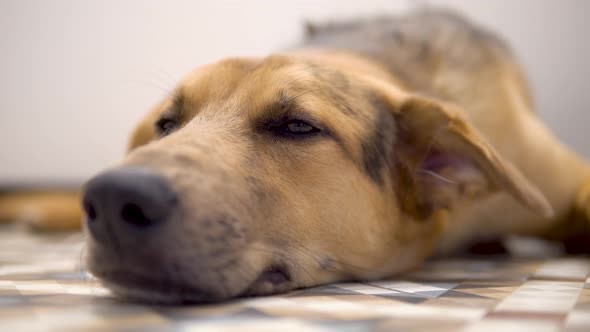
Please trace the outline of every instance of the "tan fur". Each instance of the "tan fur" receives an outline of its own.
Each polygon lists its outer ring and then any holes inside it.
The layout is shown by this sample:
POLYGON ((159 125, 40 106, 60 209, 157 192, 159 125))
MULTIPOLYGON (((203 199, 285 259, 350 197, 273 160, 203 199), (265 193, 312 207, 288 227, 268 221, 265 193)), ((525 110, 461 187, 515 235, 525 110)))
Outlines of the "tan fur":
MULTIPOLYGON (((530 234, 550 237, 571 226, 571 211, 579 211, 577 234, 587 233, 590 213, 590 171, 587 163, 559 143, 532 112, 532 103, 521 71, 505 46, 494 37, 453 16, 442 14, 417 14, 392 22, 386 20, 341 27, 313 28, 309 47, 263 58, 233 58, 205 66, 189 74, 170 97, 163 101, 139 124, 131 140, 130 152, 120 165, 152 167, 168 179, 184 201, 185 220, 164 235, 171 241, 165 259, 177 261, 183 282, 190 282, 191 263, 200 247, 194 245, 218 227, 204 225, 218 219, 231 220, 232 227, 244 236, 205 245, 229 249, 224 259, 236 259, 235 265, 220 271, 200 270, 202 286, 223 277, 216 290, 216 300, 243 294, 265 294, 341 280, 381 278, 413 269, 434 252, 450 252, 476 240, 513 234, 530 234), (259 127, 259 121, 285 111, 275 105, 290 98, 327 134, 306 141, 275 138, 259 127), (273 264, 286 264, 292 280, 280 286, 257 282, 257 275, 273 264), (167 115, 178 117, 181 127, 161 139, 153 124, 167 115), (389 160, 367 159, 376 148, 389 160), (398 28, 395 43, 389 40, 391 27, 398 28)), ((89 240, 90 269, 108 282, 116 263, 89 240)), ((10 217, 19 214, 18 206, 0 201, 0 213, 10 217)), ((135 296, 140 291, 113 286, 121 294, 135 296)), ((57 218, 41 222, 47 228, 58 227, 57 218)), ((138 297, 157 298, 166 294, 143 294, 138 297)), ((135 273, 152 273, 137 265, 135 273)), ((564 232, 559 241, 570 237, 564 232)))

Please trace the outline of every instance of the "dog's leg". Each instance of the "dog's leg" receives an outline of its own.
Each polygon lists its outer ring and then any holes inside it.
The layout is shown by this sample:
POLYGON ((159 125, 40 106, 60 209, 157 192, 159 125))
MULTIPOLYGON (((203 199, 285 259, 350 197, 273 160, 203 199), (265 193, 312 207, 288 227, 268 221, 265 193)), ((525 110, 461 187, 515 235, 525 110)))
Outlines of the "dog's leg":
POLYGON ((561 232, 562 236, 561 241, 563 241, 566 251, 573 254, 586 253, 590 253, 590 178, 582 184, 577 194, 574 206, 568 217, 566 229, 557 232, 558 236, 561 232))
POLYGON ((577 195, 576 200, 576 207, 585 217, 589 227, 590 227, 590 179, 589 179, 583 183, 577 195))
POLYGON ((77 230, 81 228, 82 212, 79 195, 80 194, 72 192, 23 192, 19 193, 6 193, 0 194, 0 223, 22 223, 35 230, 44 231, 54 231, 77 230))

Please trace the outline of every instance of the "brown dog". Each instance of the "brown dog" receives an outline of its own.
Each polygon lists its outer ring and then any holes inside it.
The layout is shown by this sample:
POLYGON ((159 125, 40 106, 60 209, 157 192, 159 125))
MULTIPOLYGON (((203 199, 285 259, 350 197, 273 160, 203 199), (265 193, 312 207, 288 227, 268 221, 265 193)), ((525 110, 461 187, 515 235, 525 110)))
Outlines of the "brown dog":
MULTIPOLYGON (((143 300, 167 302, 215 301, 243 295, 262 295, 342 280, 379 279, 412 269, 435 252, 449 252, 470 243, 509 234, 530 234, 562 240, 589 237, 590 166, 559 143, 536 117, 522 72, 504 42, 455 15, 443 12, 421 12, 402 17, 309 27, 307 43, 299 49, 263 58, 233 58, 199 68, 186 77, 171 96, 161 103, 142 121, 132 137, 130 152, 121 165, 93 178, 85 187, 83 203, 86 211, 90 270, 119 295, 143 300)), ((36 225, 52 228, 56 218, 42 218, 51 205, 37 211, 36 225)), ((14 202, 10 211, 0 209, 6 220, 19 214, 14 202)))

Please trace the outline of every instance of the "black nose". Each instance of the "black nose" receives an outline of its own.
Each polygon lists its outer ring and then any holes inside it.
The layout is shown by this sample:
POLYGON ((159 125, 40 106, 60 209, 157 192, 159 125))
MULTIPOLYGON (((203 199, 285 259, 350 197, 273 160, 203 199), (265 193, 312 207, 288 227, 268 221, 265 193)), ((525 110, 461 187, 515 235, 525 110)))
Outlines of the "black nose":
POLYGON ((87 217, 87 226, 91 234, 99 241, 107 238, 114 233, 134 233, 141 229, 151 228, 167 221, 177 207, 177 195, 164 177, 149 169, 136 167, 124 167, 105 172, 93 178, 86 184, 83 200, 83 204, 87 217))

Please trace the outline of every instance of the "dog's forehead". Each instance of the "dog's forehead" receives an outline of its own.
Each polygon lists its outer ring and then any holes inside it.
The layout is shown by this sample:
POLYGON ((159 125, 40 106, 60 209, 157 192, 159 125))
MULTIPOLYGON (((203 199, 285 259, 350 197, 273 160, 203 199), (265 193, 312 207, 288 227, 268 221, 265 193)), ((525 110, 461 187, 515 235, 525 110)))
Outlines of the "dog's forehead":
POLYGON ((346 126, 351 136, 362 136, 368 129, 375 115, 368 88, 357 81, 341 68, 322 61, 317 62, 307 57, 283 55, 278 54, 263 58, 232 58, 198 68, 185 77, 177 89, 173 100, 176 109, 180 109, 188 119, 200 112, 214 112, 218 114, 228 111, 235 115, 237 111, 246 118, 255 119, 264 115, 265 111, 285 99, 296 99, 297 106, 318 116, 314 117, 339 127, 346 126))
MULTIPOLYGON (((315 91, 317 96, 322 80, 325 85, 337 85, 345 80, 342 75, 320 75, 321 68, 303 59, 281 55, 275 55, 264 58, 232 58, 198 68, 187 75, 178 86, 172 98, 179 109, 194 116, 198 112, 205 110, 219 112, 226 110, 233 112, 242 111, 250 116, 278 101, 282 98, 286 98, 304 94, 315 91)), ((314 97, 314 93, 310 93, 307 99, 314 97)), ((324 95, 324 100, 330 99, 324 95)))
POLYGON ((192 71, 181 81, 176 90, 175 97, 182 100, 185 105, 198 105, 205 101, 216 98, 225 98, 234 91, 244 78, 261 60, 254 58, 230 58, 214 63, 199 67, 192 71))
POLYGON ((294 78, 289 76, 295 76, 302 71, 303 63, 285 56, 279 56, 275 55, 264 58, 231 58, 197 68, 191 72, 183 79, 179 85, 177 93, 187 100, 194 99, 203 99, 206 97, 221 96, 235 92, 238 87, 248 88, 254 86, 260 88, 263 86, 267 88, 274 86, 278 86, 294 78))
POLYGON ((185 77, 177 89, 174 100, 176 108, 180 110, 188 120, 200 112, 213 112, 217 114, 240 114, 241 119, 256 119, 262 117, 264 113, 285 99, 297 100, 296 106, 308 113, 312 113, 316 119, 336 127, 346 127, 346 136, 362 137, 369 131, 377 115, 373 96, 371 89, 339 66, 327 62, 300 56, 278 55, 261 58, 232 58, 198 68, 185 77))

